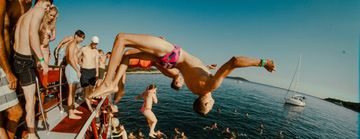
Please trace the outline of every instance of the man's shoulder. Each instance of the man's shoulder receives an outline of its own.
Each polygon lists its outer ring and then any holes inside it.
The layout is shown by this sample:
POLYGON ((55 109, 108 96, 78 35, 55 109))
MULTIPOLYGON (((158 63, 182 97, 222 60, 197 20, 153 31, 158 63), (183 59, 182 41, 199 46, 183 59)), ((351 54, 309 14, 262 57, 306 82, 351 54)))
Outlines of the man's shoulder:
POLYGON ((45 15, 45 10, 41 8, 33 7, 35 8, 31 8, 28 12, 28 13, 32 14, 33 17, 43 17, 44 13, 45 15))
POLYGON ((68 43, 68 47, 75 47, 78 48, 76 47, 77 45, 75 41, 71 41, 68 43))

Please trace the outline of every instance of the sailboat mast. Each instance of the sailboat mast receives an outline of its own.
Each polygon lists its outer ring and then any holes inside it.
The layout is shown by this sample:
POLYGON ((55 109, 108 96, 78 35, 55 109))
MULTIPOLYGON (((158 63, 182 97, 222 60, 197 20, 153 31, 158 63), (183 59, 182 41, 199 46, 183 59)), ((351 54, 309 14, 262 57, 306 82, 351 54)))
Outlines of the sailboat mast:
MULTIPOLYGON (((296 76, 299 71, 299 70, 301 63, 301 59, 302 55, 300 53, 298 64, 297 62, 297 66, 295 72, 293 76, 290 84, 288 90, 287 88, 287 93, 285 97, 285 99, 290 91, 292 85, 294 81, 295 78, 297 78, 295 77, 300 78, 296 76)), ((295 90, 296 87, 296 83, 294 88, 295 90)))

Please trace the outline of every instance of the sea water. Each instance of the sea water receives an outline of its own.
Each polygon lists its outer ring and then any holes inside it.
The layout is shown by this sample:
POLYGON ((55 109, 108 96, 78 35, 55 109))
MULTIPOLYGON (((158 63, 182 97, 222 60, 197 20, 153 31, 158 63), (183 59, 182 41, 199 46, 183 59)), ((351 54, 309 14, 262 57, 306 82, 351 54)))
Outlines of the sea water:
POLYGON ((228 127, 239 138, 318 138, 331 139, 329 138, 353 139, 358 138, 358 113, 348 109, 322 100, 318 98, 306 95, 306 107, 300 107, 284 105, 284 97, 287 91, 279 88, 247 82, 243 82, 231 79, 225 79, 221 86, 217 90, 213 92, 213 97, 215 101, 213 109, 206 117, 202 117, 196 114, 192 109, 192 103, 197 97, 188 90, 185 86, 179 91, 172 90, 170 86, 171 80, 161 74, 133 74, 127 76, 126 88, 126 93, 121 102, 117 104, 119 111, 116 115, 125 127, 128 133, 132 131, 136 134, 140 130, 144 135, 148 135, 149 129, 147 125, 145 117, 139 111, 144 100, 135 100, 134 97, 142 93, 149 84, 153 83, 157 85, 158 104, 154 104, 152 109, 158 120, 155 130, 160 130, 170 138, 175 136, 174 128, 179 128, 189 138, 201 139, 202 138, 225 138, 223 130, 228 127), (209 126, 216 122, 218 125, 218 129, 212 130, 204 129, 205 126, 209 126), (260 125, 263 124, 264 127, 261 132, 260 125))

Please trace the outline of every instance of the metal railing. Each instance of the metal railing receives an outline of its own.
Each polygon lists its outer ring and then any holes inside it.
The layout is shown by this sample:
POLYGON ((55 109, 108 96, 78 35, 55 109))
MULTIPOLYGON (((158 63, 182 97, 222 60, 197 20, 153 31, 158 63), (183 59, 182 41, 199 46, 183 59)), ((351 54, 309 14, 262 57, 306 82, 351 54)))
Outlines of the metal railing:
MULTIPOLYGON (((59 66, 49 66, 52 68, 59 68, 59 83, 55 85, 48 86, 47 89, 52 88, 59 87, 59 102, 55 103, 54 105, 49 108, 45 110, 43 107, 43 103, 41 99, 41 95, 42 91, 47 90, 44 88, 40 88, 40 86, 38 78, 36 77, 37 94, 39 102, 40 112, 36 113, 35 116, 35 117, 40 115, 41 114, 44 121, 42 122, 45 122, 46 133, 50 132, 49 131, 49 128, 47 124, 47 120, 45 117, 45 113, 49 111, 55 107, 59 106, 61 112, 65 111, 62 105, 63 100, 64 101, 62 97, 62 88, 61 86, 68 84, 66 83, 62 83, 63 69, 63 67, 59 66)), ((18 127, 22 126, 26 121, 24 120, 18 124, 18 127)), ((20 97, 24 95, 23 93, 19 95, 17 96, 20 97)))
MULTIPOLYGON (((84 125, 79 133, 77 134, 76 139, 83 139, 85 134, 91 123, 93 123, 92 125, 94 125, 94 122, 95 122, 94 119, 96 115, 99 111, 102 106, 102 105, 107 97, 102 97, 101 101, 98 104, 96 108, 92 113, 84 125)), ((98 135, 96 127, 94 129, 94 126, 93 126, 95 138, 96 139, 98 138, 98 135)))

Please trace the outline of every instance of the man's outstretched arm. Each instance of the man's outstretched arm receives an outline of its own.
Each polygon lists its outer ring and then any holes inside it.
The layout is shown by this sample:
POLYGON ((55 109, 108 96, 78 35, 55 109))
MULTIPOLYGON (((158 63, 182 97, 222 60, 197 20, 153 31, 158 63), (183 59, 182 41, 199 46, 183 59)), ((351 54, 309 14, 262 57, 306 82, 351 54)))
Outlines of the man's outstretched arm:
POLYGON ((271 72, 275 71, 275 65, 273 61, 274 60, 266 59, 251 58, 249 57, 239 56, 237 57, 233 57, 219 68, 220 69, 216 72, 215 76, 207 81, 204 90, 204 92, 211 92, 216 89, 220 86, 224 78, 231 73, 234 69, 238 68, 251 67, 264 67, 267 71, 271 72))

